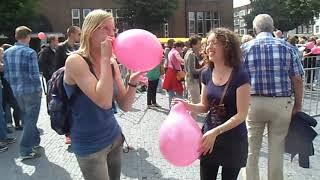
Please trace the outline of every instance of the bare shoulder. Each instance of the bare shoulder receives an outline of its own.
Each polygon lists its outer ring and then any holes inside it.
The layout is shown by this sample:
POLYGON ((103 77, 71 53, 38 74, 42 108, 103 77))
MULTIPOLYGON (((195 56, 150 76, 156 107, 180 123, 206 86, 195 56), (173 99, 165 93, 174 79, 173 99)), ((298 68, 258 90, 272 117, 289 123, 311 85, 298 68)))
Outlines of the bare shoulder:
POLYGON ((76 54, 71 54, 67 59, 65 65, 66 71, 71 70, 71 71, 75 69, 78 70, 79 70, 80 67, 81 69, 86 67, 87 65, 87 63, 85 61, 80 55, 76 54))

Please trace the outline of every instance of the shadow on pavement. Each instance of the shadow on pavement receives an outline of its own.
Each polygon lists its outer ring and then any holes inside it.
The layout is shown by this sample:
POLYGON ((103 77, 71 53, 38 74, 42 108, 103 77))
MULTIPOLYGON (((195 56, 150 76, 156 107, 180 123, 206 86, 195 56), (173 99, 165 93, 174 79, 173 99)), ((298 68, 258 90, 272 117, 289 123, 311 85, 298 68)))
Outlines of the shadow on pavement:
POLYGON ((141 180, 145 180, 153 178, 153 179, 170 180, 177 180, 179 179, 171 178, 166 178, 162 177, 161 170, 157 167, 148 161, 147 158, 149 157, 149 153, 143 148, 138 148, 140 149, 132 150, 128 153, 124 153, 123 156, 122 170, 122 174, 127 177, 136 179, 141 180))

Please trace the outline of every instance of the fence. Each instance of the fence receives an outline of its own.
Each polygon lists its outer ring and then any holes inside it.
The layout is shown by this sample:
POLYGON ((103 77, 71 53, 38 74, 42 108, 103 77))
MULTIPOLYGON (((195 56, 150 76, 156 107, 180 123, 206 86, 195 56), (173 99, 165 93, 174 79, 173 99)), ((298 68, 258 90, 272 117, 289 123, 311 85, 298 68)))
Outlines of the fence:
POLYGON ((320 56, 309 56, 311 57, 307 57, 303 58, 302 62, 304 67, 305 74, 304 79, 305 86, 303 100, 303 111, 310 115, 311 116, 315 117, 316 116, 320 116, 320 64, 320 56))

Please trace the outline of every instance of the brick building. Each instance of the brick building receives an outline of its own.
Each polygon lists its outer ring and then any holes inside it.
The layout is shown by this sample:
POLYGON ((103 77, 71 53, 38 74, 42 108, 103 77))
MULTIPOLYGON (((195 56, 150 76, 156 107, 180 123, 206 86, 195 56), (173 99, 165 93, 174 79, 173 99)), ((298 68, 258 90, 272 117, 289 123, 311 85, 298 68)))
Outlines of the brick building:
MULTIPOLYGON (((179 4, 177 9, 172 17, 169 17, 168 22, 159 26, 159 31, 153 32, 160 37, 187 37, 194 34, 204 35, 212 28, 223 26, 233 29, 233 0, 178 0, 179 4)), ((113 0, 54 0, 56 1, 48 0, 42 0, 40 6, 41 19, 42 31, 49 32, 64 33, 69 25, 75 25, 81 26, 86 15, 93 9, 105 9, 105 10, 113 13, 117 23, 117 27, 121 30, 125 29, 123 22, 123 17, 121 17, 121 10, 118 4, 115 4, 113 0)))

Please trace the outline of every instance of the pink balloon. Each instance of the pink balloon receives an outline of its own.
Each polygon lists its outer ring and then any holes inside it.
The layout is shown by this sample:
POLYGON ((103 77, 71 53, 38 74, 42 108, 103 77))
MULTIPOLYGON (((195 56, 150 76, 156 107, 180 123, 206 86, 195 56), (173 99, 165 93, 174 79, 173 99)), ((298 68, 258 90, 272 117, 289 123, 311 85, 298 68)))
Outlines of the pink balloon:
POLYGON ((141 29, 132 29, 122 33, 115 39, 114 44, 114 50, 116 55, 119 62, 124 65, 129 69, 136 71, 148 71, 152 69, 160 63, 162 58, 163 50, 161 45, 159 41, 156 36, 149 32, 141 29))
POLYGON ((311 53, 315 55, 319 55, 320 53, 320 47, 315 46, 315 48, 314 46, 311 50, 311 53))
POLYGON ((45 39, 46 37, 45 33, 41 32, 38 33, 38 38, 41 40, 45 39))
POLYGON ((168 116, 161 126, 160 131, 160 150, 165 159, 172 164, 176 166, 187 166, 193 163, 200 155, 199 149, 201 144, 202 134, 200 129, 196 122, 192 117, 187 111, 183 103, 178 103, 177 105, 173 106, 168 116))

